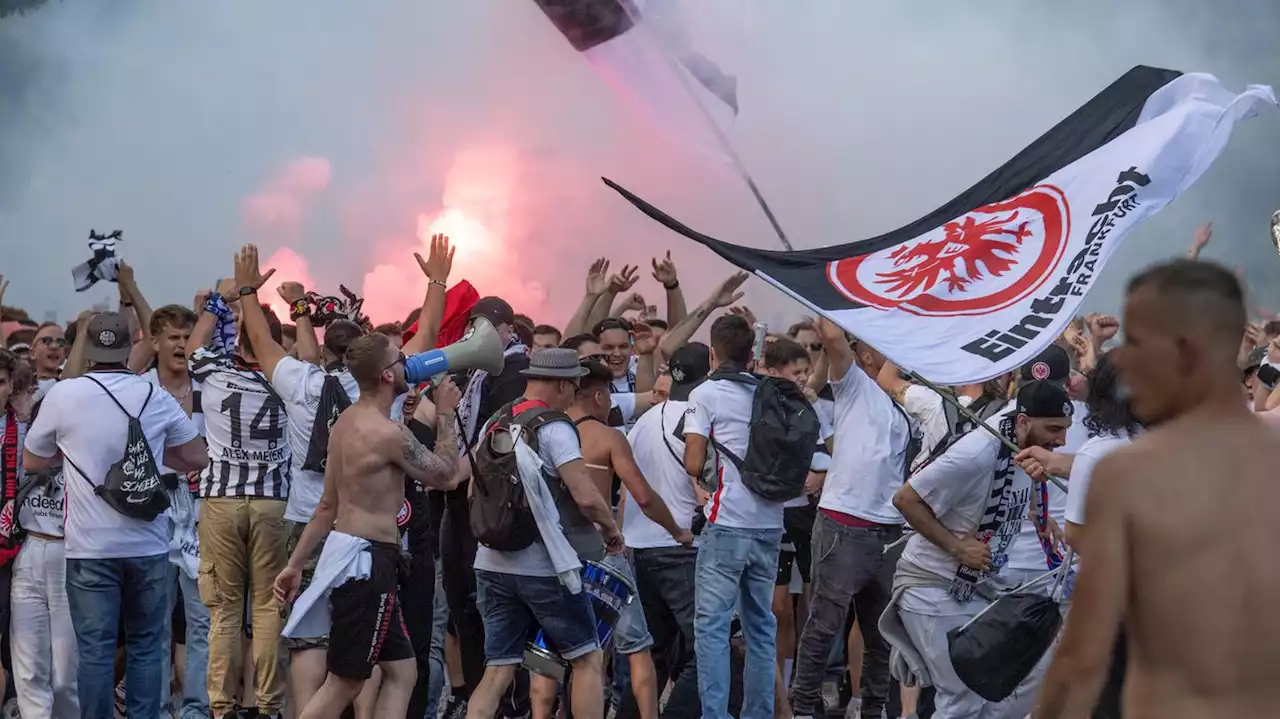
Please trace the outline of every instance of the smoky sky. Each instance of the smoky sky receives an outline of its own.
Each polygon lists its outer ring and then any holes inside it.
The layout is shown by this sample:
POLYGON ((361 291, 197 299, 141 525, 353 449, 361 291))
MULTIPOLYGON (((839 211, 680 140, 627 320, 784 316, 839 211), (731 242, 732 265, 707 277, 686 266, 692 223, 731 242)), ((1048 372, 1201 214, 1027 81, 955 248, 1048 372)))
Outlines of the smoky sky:
MULTIPOLYGON (((582 274, 594 256, 647 266, 650 257, 672 249, 691 305, 732 267, 650 221, 598 183, 602 174, 618 181, 696 229, 739 244, 776 247, 769 226, 732 170, 671 143, 619 101, 528 0, 442 2, 315 0, 164 2, 157 0, 54 0, 33 14, 0 20, 0 271, 12 281, 5 303, 66 319, 113 290, 74 293, 68 270, 87 257, 86 230, 125 229, 123 250, 153 305, 189 301, 196 290, 231 272, 231 252, 245 241, 297 250, 324 291, 359 281, 377 263, 412 263, 417 217, 440 210, 450 170, 464 150, 501 148, 509 191, 489 212, 514 260, 502 273, 538 289, 523 309, 539 320, 561 325, 579 301, 582 274), (325 158, 333 180, 306 201, 299 228, 270 232, 245 226, 242 204, 297 158, 325 158)), ((796 248, 838 244, 880 234, 916 219, 977 181, 1137 63, 1212 74, 1237 91, 1249 83, 1280 84, 1280 56, 1274 44, 1280 5, 1271 0, 1030 3, 1024 1, 863 3, 835 0, 682 0, 681 11, 697 49, 738 77, 740 111, 732 139, 796 248)), ((1280 113, 1266 107, 1259 117, 1239 124, 1225 153, 1193 188, 1129 237, 1085 302, 1087 310, 1115 311, 1127 276, 1143 265, 1184 252, 1198 224, 1212 219, 1215 237, 1203 257, 1243 268, 1257 306, 1280 311, 1277 262, 1266 225, 1280 202, 1280 113)), ((747 300, 770 323, 793 319, 801 308, 753 280, 747 300)), ((484 294, 502 293, 501 276, 485 278, 484 294)), ((637 289, 655 298, 661 293, 648 276, 637 289)))

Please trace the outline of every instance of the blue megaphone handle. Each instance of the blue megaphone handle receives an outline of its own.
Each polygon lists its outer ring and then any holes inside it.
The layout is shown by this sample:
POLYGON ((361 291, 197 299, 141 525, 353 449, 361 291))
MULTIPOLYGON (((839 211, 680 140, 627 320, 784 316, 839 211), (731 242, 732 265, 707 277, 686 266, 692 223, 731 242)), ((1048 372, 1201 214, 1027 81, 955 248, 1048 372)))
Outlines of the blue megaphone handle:
POLYGON ((442 349, 433 349, 406 358, 405 367, 406 382, 411 385, 419 384, 427 381, 434 376, 448 372, 450 368, 448 358, 442 349))

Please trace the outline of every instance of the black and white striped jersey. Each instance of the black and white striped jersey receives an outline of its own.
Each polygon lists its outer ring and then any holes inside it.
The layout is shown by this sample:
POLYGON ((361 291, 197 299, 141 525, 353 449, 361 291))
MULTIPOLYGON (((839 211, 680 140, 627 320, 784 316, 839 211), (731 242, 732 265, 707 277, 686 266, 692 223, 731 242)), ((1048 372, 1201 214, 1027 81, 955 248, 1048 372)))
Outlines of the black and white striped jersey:
POLYGON ((218 354, 202 349, 190 358, 191 377, 199 384, 206 439, 211 463, 201 474, 198 493, 200 498, 239 497, 259 497, 285 500, 289 492, 291 454, 286 435, 288 419, 283 402, 257 368, 248 365, 231 356, 218 354))

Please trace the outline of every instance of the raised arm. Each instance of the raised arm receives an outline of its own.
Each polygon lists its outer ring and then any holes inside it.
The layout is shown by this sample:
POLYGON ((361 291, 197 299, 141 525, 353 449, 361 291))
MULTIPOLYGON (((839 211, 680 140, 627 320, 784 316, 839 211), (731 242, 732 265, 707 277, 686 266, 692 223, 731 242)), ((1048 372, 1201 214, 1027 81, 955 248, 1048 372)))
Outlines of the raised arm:
POLYGON ((585 293, 578 308, 565 327, 564 334, 566 338, 585 333, 590 329, 587 322, 596 303, 608 288, 608 275, 609 261, 602 257, 595 260, 588 270, 585 293))
POLYGON ((1206 222, 1197 229, 1193 241, 1186 254, 1187 259, 1196 260, 1199 256, 1203 249, 1209 242, 1212 236, 1212 222, 1206 222))
POLYGON ((886 360, 876 379, 878 385, 892 398, 900 405, 904 404, 905 395, 911 383, 902 378, 899 368, 890 361, 886 360))
POLYGON ((824 353, 828 363, 828 376, 830 381, 840 382, 853 365, 855 357, 854 352, 843 330, 823 316, 818 322, 818 332, 824 347, 824 353))
POLYGON ((667 307, 667 319, 668 327, 673 327, 684 319, 688 313, 685 299, 679 284, 677 268, 671 258, 671 254, 668 250, 663 259, 653 258, 653 278, 663 285, 667 307))
POLYGON ((414 355, 435 348, 443 320, 446 305, 447 283, 451 271, 455 248, 451 247, 448 237, 442 234, 432 235, 428 258, 424 260, 417 252, 414 256, 421 270, 428 279, 428 286, 418 320, 418 332, 403 346, 402 351, 407 355, 414 355))
POLYGON ((407 426, 400 425, 398 452, 393 455, 393 460, 408 476, 431 489, 450 490, 457 487, 458 451, 454 413, 462 393, 448 378, 437 386, 434 393, 437 412, 437 428, 436 453, 429 450, 417 440, 407 426))
POLYGON ((123 304, 127 307, 131 307, 135 315, 141 335, 140 343, 150 347, 151 341, 150 323, 153 312, 151 307, 141 292, 137 284, 134 269, 128 264, 121 262, 117 274, 117 282, 123 304))
POLYGON ((294 353, 298 360, 318 365, 323 364, 323 353, 311 317, 310 308, 306 304, 306 290, 299 282, 284 282, 276 289, 281 298, 291 306, 290 317, 295 326, 296 334, 294 353))
POLYGON ((725 280, 692 312, 676 325, 671 327, 663 336, 659 344, 659 351, 664 359, 670 357, 676 349, 689 342, 700 327, 716 310, 729 307, 743 297, 745 293, 739 290, 749 276, 744 272, 737 272, 725 280))
POLYGON ((606 290, 596 301, 586 321, 585 331, 589 332, 597 324, 609 316, 613 300, 618 294, 629 291, 639 279, 638 266, 624 265, 621 272, 610 276, 606 290))
POLYGON ((240 292, 252 289, 253 293, 240 303, 244 330, 253 348, 253 353, 268 381, 272 379, 276 366, 288 354, 284 349, 272 336, 268 322, 259 300, 257 292, 274 271, 270 269, 264 277, 259 270, 258 248, 251 244, 243 247, 235 256, 235 280, 240 292))
MULTIPOLYGON (((198 316, 197 323, 189 339, 185 350, 188 358, 204 347, 216 333, 217 337, 216 345, 220 352, 234 352, 235 330, 235 319, 229 305, 239 299, 238 288, 235 278, 226 278, 220 282, 215 292, 204 296, 204 304, 196 309, 198 316)), ((197 295, 198 302, 201 295, 197 295)))
POLYGON ((90 309, 80 313, 77 319, 75 336, 61 375, 61 379, 69 379, 81 376, 88 370, 88 362, 86 356, 88 337, 88 323, 96 313, 90 309))

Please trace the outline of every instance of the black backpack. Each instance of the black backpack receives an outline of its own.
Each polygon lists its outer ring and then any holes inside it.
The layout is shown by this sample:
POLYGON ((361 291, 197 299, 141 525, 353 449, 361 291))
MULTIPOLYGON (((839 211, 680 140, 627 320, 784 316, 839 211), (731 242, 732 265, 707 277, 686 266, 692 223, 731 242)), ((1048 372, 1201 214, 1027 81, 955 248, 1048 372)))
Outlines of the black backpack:
POLYGON ((338 378, 332 374, 326 374, 321 391, 314 422, 310 436, 306 458, 302 466, 303 470, 321 473, 325 471, 330 433, 340 414, 351 405, 350 399, 338 378))
POLYGON ((537 429, 550 422, 563 421, 574 424, 565 414, 552 410, 544 405, 521 407, 528 404, 522 399, 503 406, 478 441, 472 458, 473 486, 469 504, 469 522, 471 530, 478 543, 495 551, 512 552, 524 549, 541 539, 538 527, 529 506, 519 471, 512 429, 512 424, 521 426, 520 436, 535 453, 539 451, 537 429))
POLYGON ((716 449, 734 464, 747 488, 762 499, 775 502, 785 502, 803 494, 804 485, 820 435, 820 421, 816 412, 800 388, 792 381, 734 371, 718 371, 709 377, 713 380, 726 380, 750 386, 754 389, 746 457, 739 458, 714 439, 710 440, 716 449))
POLYGON ((127 441, 121 458, 109 467, 102 484, 95 486, 86 473, 77 466, 69 457, 64 457, 94 489, 94 493, 113 509, 123 515, 149 523, 170 507, 170 500, 139 419, 149 402, 154 391, 154 385, 148 385, 148 394, 137 417, 131 415, 106 387, 91 376, 85 376, 103 390, 129 419, 127 441))

